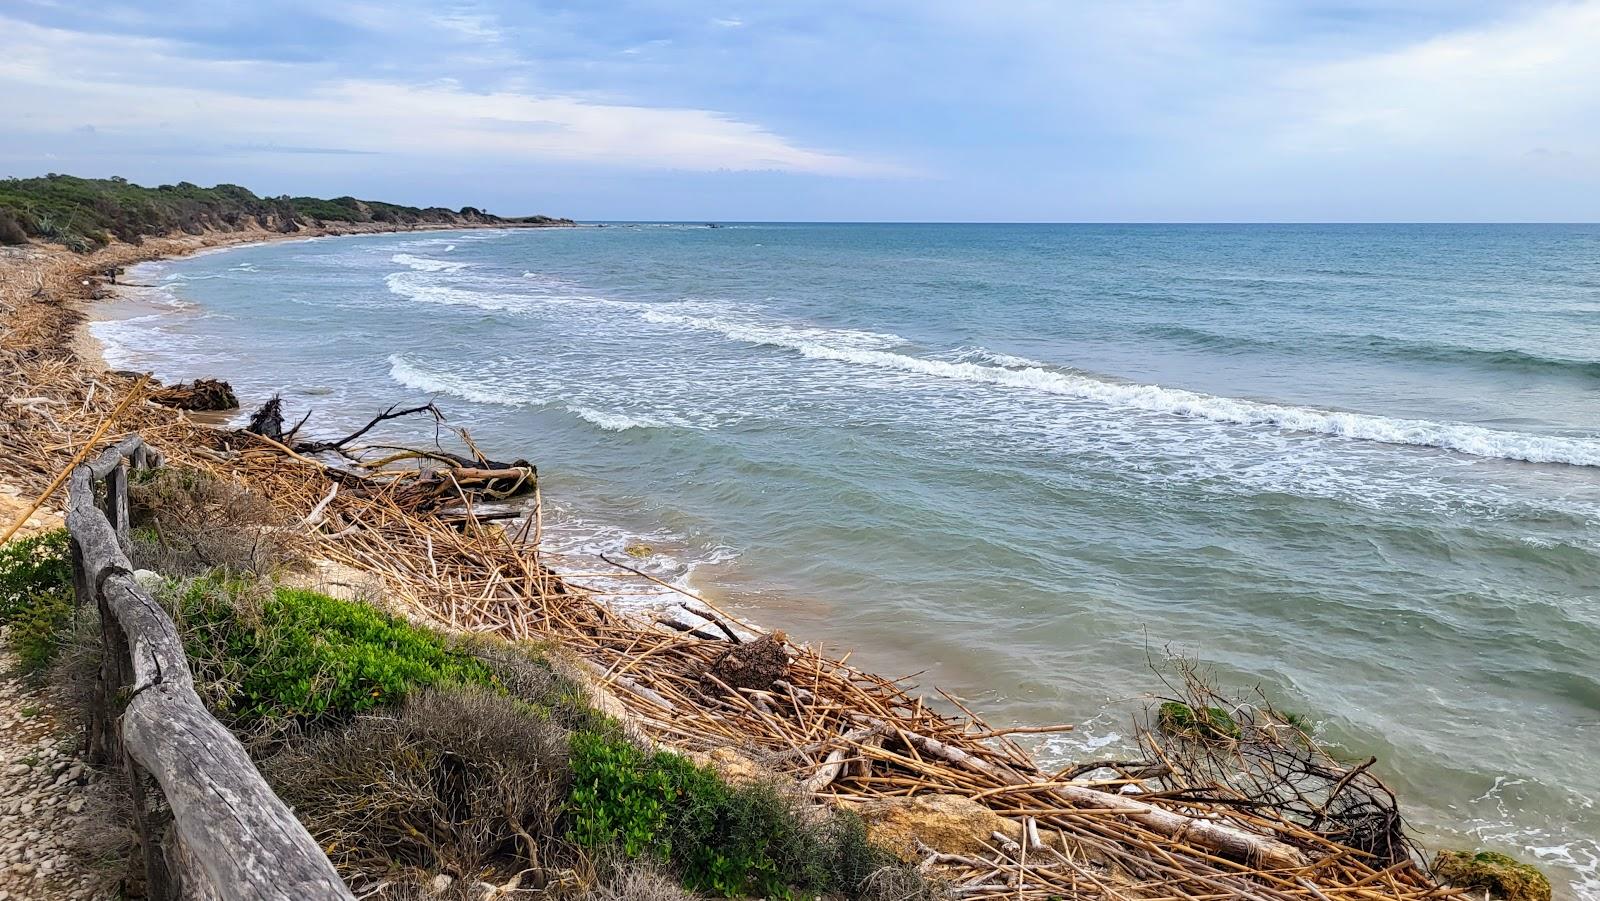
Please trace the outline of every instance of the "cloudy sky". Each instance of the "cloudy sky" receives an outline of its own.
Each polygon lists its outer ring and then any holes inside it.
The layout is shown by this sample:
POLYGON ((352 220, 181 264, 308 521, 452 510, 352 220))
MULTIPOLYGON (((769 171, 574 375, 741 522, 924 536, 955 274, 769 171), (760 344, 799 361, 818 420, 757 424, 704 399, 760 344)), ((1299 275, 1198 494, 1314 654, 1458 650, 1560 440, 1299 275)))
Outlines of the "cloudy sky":
POLYGON ((141 183, 234 181, 264 193, 338 194, 583 218, 1011 221, 1600 220, 1600 2, 1157 0, 750 0, 489 0, 473 3, 354 0, 95 2, 91 0, 0 0, 0 175, 121 175, 141 183))

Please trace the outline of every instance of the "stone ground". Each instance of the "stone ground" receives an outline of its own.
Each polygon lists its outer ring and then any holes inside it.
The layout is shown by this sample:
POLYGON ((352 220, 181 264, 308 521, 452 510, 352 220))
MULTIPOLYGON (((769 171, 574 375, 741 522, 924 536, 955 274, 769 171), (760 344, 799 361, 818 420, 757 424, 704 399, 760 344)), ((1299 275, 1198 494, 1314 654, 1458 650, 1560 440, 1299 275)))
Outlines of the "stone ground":
POLYGON ((100 776, 80 759, 81 734, 74 712, 15 674, 17 660, 0 629, 0 681, 0 901, 83 899, 105 897, 94 892, 97 879, 72 852, 88 796, 100 776))
MULTIPOLYGON (((84 809, 101 776, 78 757, 83 737, 75 711, 45 688, 34 685, 16 672, 18 661, 9 644, 7 630, 0 627, 0 901, 60 901, 111 897, 98 887, 104 883, 74 853, 78 833, 86 815, 84 809)), ((26 508, 31 497, 0 484, 0 530, 8 527, 26 508)), ((59 516, 49 510, 32 516, 18 537, 61 525, 59 516)))

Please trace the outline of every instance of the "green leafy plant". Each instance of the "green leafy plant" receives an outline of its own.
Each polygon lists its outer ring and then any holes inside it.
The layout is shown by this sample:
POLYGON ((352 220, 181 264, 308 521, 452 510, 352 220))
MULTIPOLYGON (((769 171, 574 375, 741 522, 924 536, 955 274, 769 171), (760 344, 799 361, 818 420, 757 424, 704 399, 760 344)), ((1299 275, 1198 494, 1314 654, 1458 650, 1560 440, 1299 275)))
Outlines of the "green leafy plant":
POLYGON ((398 702, 413 688, 451 683, 497 686, 499 681, 488 667, 434 631, 418 627, 359 602, 337 600, 316 592, 281 587, 274 589, 250 580, 210 576, 179 585, 170 600, 199 682, 212 706, 242 728, 268 718, 291 719, 304 723, 345 718, 372 708, 398 702))
POLYGON ((18 656, 21 671, 35 676, 43 672, 54 659, 64 640, 66 628, 72 617, 71 567, 68 536, 63 528, 11 542, 0 548, 0 622, 10 626, 10 641, 18 656))
POLYGON ((845 813, 822 818, 804 816, 798 802, 769 785, 730 786, 713 771, 674 753, 643 751, 616 734, 579 731, 572 738, 573 787, 569 805, 570 836, 575 843, 594 850, 614 849, 629 857, 651 857, 674 869, 688 889, 717 895, 787 898, 800 894, 862 897, 873 875, 894 864, 886 852, 869 844, 860 820, 845 813))
POLYGON ((39 595, 71 596, 71 567, 68 536, 65 529, 56 529, 0 545, 0 622, 9 622, 35 604, 39 595))

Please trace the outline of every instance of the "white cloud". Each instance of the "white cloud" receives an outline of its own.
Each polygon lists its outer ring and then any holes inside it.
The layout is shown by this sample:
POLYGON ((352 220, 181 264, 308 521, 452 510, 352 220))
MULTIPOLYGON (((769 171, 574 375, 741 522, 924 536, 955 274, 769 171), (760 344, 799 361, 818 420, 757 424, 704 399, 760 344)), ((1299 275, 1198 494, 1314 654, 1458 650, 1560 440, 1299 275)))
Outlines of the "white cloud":
POLYGON ((738 28, 742 27, 746 24, 742 19, 734 17, 728 17, 724 18, 713 18, 710 22, 714 25, 725 28, 738 28))
POLYGON ((1600 0, 1562 3, 1493 24, 1443 35, 1387 52, 1356 56, 1330 63, 1290 69, 1281 81, 1280 101, 1286 113, 1276 136, 1281 148, 1292 151, 1511 159, 1563 155, 1570 161, 1600 160, 1600 0))
MULTIPOLYGON (((642 168, 701 170, 769 170, 849 176, 898 174, 895 168, 799 145, 758 125, 710 110, 644 106, 508 90, 473 91, 451 82, 418 85, 366 78, 339 78, 316 66, 198 59, 183 55, 181 46, 159 39, 104 36, 49 29, 0 16, 0 95, 7 96, 7 115, 13 127, 37 133, 61 133, 92 121, 103 137, 191 139, 207 145, 311 146, 405 155, 504 161, 562 160, 642 168)), ((457 31, 490 28, 484 21, 469 17, 453 20, 457 31)))

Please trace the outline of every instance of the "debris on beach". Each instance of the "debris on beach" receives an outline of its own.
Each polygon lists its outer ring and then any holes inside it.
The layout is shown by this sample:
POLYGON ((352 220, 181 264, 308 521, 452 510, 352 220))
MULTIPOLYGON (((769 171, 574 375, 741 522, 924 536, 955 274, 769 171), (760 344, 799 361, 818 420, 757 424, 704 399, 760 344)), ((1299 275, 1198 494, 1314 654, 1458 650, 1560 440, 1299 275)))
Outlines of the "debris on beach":
MULTIPOLYGON (((915 832, 908 853, 967 898, 1266 899, 1273 901, 1428 901, 1450 897, 1406 838, 1396 799, 1367 763, 1341 763, 1268 705, 1238 705, 1191 680, 1175 691, 1166 729, 1147 723, 1131 760, 1087 761, 1060 771, 1045 768, 1017 739, 1072 727, 992 726, 957 697, 865 671, 831 652, 743 622, 706 601, 705 626, 683 630, 658 623, 654 614, 609 607, 584 580, 601 572, 558 574, 541 550, 537 471, 528 461, 498 462, 478 452, 465 432, 454 431, 467 453, 443 450, 444 416, 432 405, 387 408, 347 436, 308 438, 309 411, 289 427, 281 398, 270 399, 241 430, 205 426, 157 404, 127 402, 143 385, 78 360, 70 342, 84 290, 74 281, 84 264, 130 263, 137 253, 117 249, 121 256, 48 268, 40 284, 0 281, 0 377, 14 388, 0 420, 0 475, 39 494, 83 445, 136 431, 174 466, 194 468, 245 487, 271 502, 304 535, 319 559, 381 578, 387 603, 418 624, 556 646, 585 674, 628 730, 663 748, 686 751, 733 747, 759 761, 821 803, 848 808, 943 805, 989 812, 962 830, 1005 824, 961 841, 915 832), (432 445, 395 447, 367 437, 377 425, 410 416, 430 426, 432 445), (514 535, 483 502, 530 495, 532 511, 514 535)), ((639 571, 601 556, 607 575, 639 571)))
POLYGON ((183 382, 150 390, 147 396, 152 402, 177 409, 200 412, 223 412, 239 409, 239 402, 229 382, 215 379, 200 378, 190 382, 183 382))

